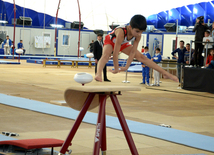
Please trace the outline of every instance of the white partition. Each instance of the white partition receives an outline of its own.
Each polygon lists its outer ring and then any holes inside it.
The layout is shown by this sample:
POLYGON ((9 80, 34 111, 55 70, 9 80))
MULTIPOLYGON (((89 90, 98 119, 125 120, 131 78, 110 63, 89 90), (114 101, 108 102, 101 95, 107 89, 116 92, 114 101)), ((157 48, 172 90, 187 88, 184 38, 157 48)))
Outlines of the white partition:
MULTIPOLYGON (((57 55, 64 56, 78 56, 78 43, 79 31, 75 30, 76 31, 60 30, 59 29, 58 36, 58 51, 57 55), (69 44, 67 45, 63 45, 63 36, 64 36, 67 35, 69 36, 69 44)), ((82 56, 90 51, 87 48, 89 44, 90 44, 92 40, 95 40, 96 42, 96 37, 97 37, 95 33, 91 31, 81 31, 80 43, 80 47, 82 47, 85 49, 81 53, 82 56)))
POLYGON ((153 56, 155 52, 154 46, 154 42, 156 38, 157 39, 159 43, 159 47, 161 50, 162 53, 162 45, 163 39, 162 41, 163 37, 162 34, 156 33, 154 34, 152 33, 147 35, 149 35, 149 44, 148 42, 149 46, 149 52, 151 56, 153 56))
MULTIPOLYGON (((16 27, 15 30, 15 46, 17 49, 17 44, 21 41, 19 40, 23 40, 23 44, 25 49, 26 49, 26 53, 24 54, 39 55, 54 55, 54 42, 55 30, 53 29, 43 29, 39 28, 21 27, 16 27), (46 33, 50 34, 51 38, 51 43, 50 48, 35 48, 34 44, 35 36, 43 36, 44 33, 46 33)), ((7 26, 4 28, 7 32, 7 36, 8 34, 10 38, 13 42, 14 27, 12 26, 7 26)))

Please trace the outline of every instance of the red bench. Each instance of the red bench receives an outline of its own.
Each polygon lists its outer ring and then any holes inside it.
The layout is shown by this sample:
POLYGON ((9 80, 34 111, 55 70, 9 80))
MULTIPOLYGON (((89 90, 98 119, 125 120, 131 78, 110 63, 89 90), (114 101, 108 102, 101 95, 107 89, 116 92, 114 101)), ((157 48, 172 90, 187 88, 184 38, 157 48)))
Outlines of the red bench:
POLYGON ((48 138, 45 138, 41 139, 28 139, 18 140, 14 140, 0 141, 0 145, 10 145, 20 147, 26 149, 25 153, 26 155, 26 151, 32 149, 46 148, 50 147, 52 148, 51 153, 53 155, 53 148, 56 147, 61 147, 64 142, 63 140, 48 138))

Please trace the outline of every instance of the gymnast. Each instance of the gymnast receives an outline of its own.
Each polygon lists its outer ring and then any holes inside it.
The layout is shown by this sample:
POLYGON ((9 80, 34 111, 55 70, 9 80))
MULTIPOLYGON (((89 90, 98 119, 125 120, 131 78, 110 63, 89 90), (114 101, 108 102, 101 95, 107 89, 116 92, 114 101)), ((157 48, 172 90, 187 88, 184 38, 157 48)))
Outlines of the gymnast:
POLYGON ((145 64, 149 67, 154 69, 159 72, 166 78, 170 79, 176 82, 178 82, 178 78, 175 76, 169 73, 160 67, 155 63, 143 55, 137 50, 138 44, 141 38, 141 35, 143 32, 147 27, 146 19, 144 16, 140 15, 134 15, 131 19, 129 25, 123 25, 119 26, 116 28, 109 34, 105 37, 104 44, 103 54, 98 64, 97 72, 94 80, 102 82, 102 71, 106 63, 107 63, 112 52, 113 50, 113 56, 114 70, 110 69, 109 71, 115 74, 120 72, 122 71, 126 71, 129 67, 134 58, 135 58, 140 62, 144 63, 145 64), (125 67, 119 67, 118 62, 118 55, 120 51, 124 53, 129 56, 125 67), (133 45, 132 45, 128 43, 132 41, 134 41, 133 45))

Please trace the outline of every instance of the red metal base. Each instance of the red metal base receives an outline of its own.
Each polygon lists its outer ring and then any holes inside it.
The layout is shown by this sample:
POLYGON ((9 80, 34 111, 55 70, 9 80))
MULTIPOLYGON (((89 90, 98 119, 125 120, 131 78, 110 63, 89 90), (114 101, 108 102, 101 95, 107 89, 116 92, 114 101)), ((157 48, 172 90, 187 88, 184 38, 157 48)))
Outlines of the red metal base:
MULTIPOLYGON (((106 143, 106 123, 105 110, 106 100, 108 95, 104 94, 99 94, 98 92, 99 96, 99 100, 100 104, 97 122, 95 135, 94 144, 93 155, 99 155, 101 149, 102 152, 105 152, 107 150, 106 143)), ((132 155, 138 155, 138 153, 135 145, 130 132, 124 116, 121 108, 117 98, 115 94, 111 94, 109 95, 110 97, 117 115, 121 125, 132 155)), ((62 147, 60 151, 61 154, 65 154, 66 151, 68 151, 69 144, 70 144, 75 134, 85 115, 95 95, 95 93, 89 93, 89 94, 82 109, 79 114, 69 134, 62 147)))

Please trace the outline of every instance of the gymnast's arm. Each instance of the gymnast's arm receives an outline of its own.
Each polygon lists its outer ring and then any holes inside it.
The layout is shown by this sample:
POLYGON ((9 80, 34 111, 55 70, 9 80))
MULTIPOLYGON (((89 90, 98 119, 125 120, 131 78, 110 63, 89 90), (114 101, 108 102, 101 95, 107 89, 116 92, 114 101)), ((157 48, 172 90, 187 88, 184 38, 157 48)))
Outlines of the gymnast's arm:
POLYGON ((141 38, 141 36, 138 36, 135 40, 133 44, 132 49, 129 54, 129 55, 125 68, 125 70, 127 70, 132 62, 134 58, 136 52, 139 52, 137 50, 138 44, 141 38))

